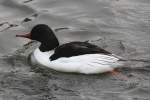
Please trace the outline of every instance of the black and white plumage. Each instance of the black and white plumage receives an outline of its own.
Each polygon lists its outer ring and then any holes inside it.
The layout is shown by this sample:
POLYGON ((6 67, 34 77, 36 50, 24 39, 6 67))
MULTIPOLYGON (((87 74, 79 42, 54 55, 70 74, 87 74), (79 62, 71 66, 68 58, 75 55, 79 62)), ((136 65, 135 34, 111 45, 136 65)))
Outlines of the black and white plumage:
POLYGON ((115 68, 119 67, 123 65, 123 63, 120 59, 109 52, 95 45, 85 42, 81 42, 75 41, 77 42, 72 42, 61 45, 59 45, 59 43, 51 28, 47 25, 43 24, 38 24, 40 25, 37 25, 32 29, 30 34, 22 35, 17 35, 17 37, 23 37, 27 38, 41 42, 41 43, 40 47, 35 50, 32 54, 31 57, 31 62, 34 64, 39 64, 53 69, 58 71, 67 72, 74 72, 88 74, 92 74, 101 73, 109 71, 111 71, 115 68))
POLYGON ((55 60, 61 57, 69 57, 82 55, 87 54, 95 54, 99 53, 109 55, 107 54, 111 54, 111 53, 95 45, 85 42, 69 42, 71 43, 67 43, 57 47, 55 50, 54 54, 50 57, 51 60, 55 60))

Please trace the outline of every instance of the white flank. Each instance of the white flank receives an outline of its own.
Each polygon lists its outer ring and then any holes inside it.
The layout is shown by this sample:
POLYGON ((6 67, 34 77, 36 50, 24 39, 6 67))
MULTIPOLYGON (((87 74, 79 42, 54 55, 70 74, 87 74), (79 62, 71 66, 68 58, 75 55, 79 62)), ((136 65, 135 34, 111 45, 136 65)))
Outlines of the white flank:
POLYGON ((90 74, 103 73, 108 71, 112 71, 115 68, 119 67, 123 65, 123 62, 117 60, 119 60, 119 59, 113 56, 106 55, 102 54, 87 54, 78 56, 68 57, 69 58, 63 57, 53 61, 50 61, 49 58, 54 52, 55 51, 46 52, 42 52, 37 48, 34 52, 32 57, 32 61, 30 62, 42 65, 55 70, 65 72, 75 72, 79 73, 90 74), (34 61, 33 59, 34 56, 34 61))

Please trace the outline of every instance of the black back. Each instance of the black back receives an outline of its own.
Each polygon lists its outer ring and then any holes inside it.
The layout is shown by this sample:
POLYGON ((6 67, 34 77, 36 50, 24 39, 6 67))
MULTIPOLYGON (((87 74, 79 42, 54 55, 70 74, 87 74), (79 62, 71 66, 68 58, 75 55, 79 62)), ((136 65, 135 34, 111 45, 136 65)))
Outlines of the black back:
POLYGON ((55 60, 61 57, 68 57, 80 55, 87 54, 94 54, 98 53, 107 54, 111 54, 111 53, 95 45, 85 42, 69 42, 71 43, 64 44, 60 46, 55 49, 55 53, 50 57, 50 60, 55 60))

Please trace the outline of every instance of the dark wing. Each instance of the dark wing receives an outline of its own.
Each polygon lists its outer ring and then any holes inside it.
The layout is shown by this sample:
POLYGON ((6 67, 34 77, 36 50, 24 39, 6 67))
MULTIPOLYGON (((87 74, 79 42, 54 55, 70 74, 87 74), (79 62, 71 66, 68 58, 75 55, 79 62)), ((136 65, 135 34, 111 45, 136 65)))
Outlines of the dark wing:
POLYGON ((95 45, 85 42, 69 42, 71 43, 67 43, 60 46, 56 48, 54 54, 49 58, 52 60, 56 60, 57 58, 64 57, 68 57, 80 55, 87 54, 93 54, 98 53, 107 54, 111 54, 111 53, 95 45))

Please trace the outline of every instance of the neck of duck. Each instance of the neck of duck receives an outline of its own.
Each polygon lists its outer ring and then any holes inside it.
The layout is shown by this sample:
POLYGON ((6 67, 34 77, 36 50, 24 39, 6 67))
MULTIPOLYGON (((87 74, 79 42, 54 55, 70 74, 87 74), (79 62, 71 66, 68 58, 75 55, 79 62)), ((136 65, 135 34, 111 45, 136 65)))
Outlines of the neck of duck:
POLYGON ((53 39, 47 39, 46 41, 46 39, 43 41, 41 41, 41 45, 39 46, 39 50, 42 52, 46 52, 54 49, 59 46, 59 42, 58 42, 57 38, 53 39))

